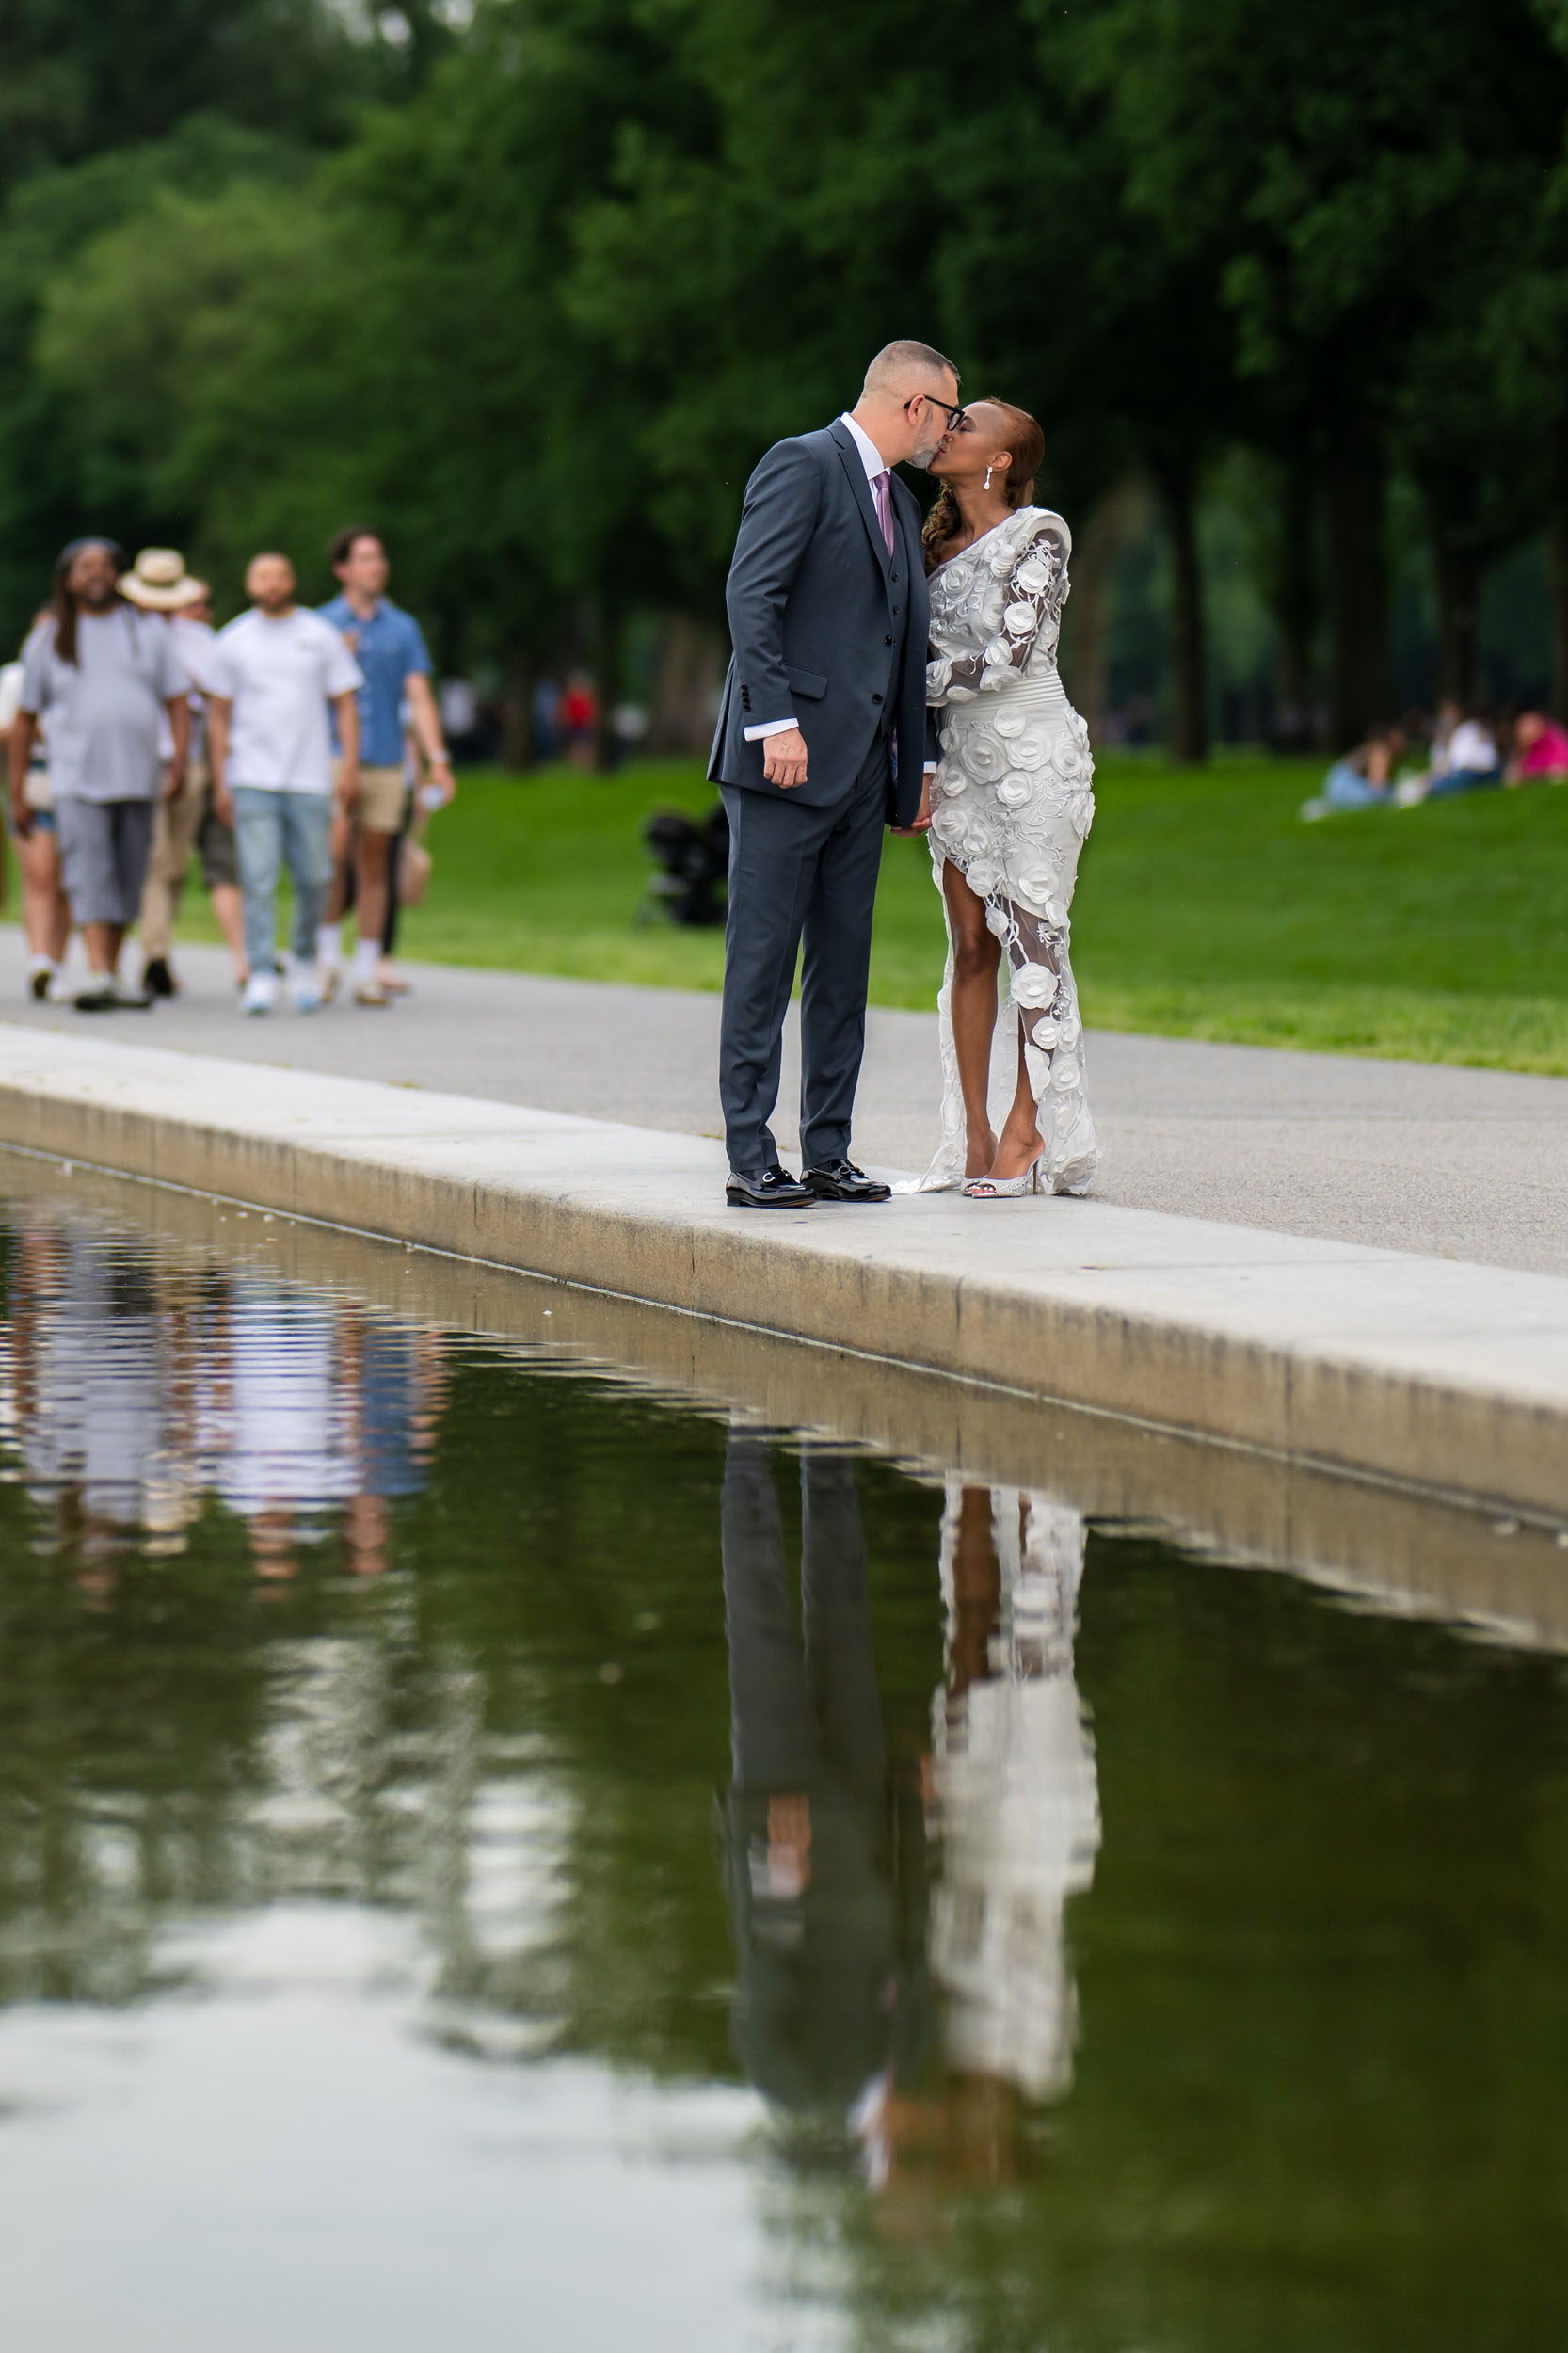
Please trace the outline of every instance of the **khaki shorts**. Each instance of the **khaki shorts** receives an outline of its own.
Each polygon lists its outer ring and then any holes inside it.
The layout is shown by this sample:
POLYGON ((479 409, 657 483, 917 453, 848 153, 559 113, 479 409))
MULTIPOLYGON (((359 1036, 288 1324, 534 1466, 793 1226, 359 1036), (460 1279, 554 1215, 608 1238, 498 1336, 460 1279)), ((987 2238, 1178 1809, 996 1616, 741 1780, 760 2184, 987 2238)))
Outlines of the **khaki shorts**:
MULTIPOLYGON (((353 820, 364 831, 393 836, 402 830, 408 788, 402 766, 361 765, 360 771, 360 796, 352 814, 353 820)), ((334 784, 341 774, 341 761, 334 760, 334 784)))

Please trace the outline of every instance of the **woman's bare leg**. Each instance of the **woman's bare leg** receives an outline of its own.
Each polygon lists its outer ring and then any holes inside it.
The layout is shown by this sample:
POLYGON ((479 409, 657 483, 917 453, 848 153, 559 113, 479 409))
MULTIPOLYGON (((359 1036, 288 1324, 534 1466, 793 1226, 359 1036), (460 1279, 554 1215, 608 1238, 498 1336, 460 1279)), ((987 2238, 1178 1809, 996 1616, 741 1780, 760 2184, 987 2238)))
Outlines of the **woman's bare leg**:
POLYGON ((61 889, 58 847, 54 834, 37 823, 26 840, 16 843, 24 888, 24 922, 30 953, 62 964, 69 939, 71 919, 69 905, 61 889))
POLYGON ((242 984, 249 977, 244 939, 243 895, 238 885, 219 883, 211 886, 209 896, 212 910, 230 952, 236 979, 242 984))
POLYGON ((1039 1149, 1041 1139, 1037 1118, 1037 1107, 1026 1061, 1021 1027, 1017 1043, 1017 1081, 1015 1096, 998 1143, 993 1165, 987 1173, 1000 1179, 1016 1178, 1028 1168, 1039 1149))
MULTIPOLYGON (((1016 1178, 1028 1169, 1040 1148, 1042 1140, 1038 1121, 1038 1108, 1027 1065, 1021 1019, 1017 1037, 1017 1078, 1015 1096, 1006 1117, 990 1175, 1000 1179, 1016 1178)), ((1014 907, 1014 955, 1020 967, 1029 966, 1058 975, 1061 968, 1055 936, 1047 925, 1021 908, 1014 907)))
POLYGON ((997 980, 1001 946, 986 926, 984 905, 952 861, 943 861, 942 884, 952 938, 953 970, 951 998, 951 1016, 966 1118, 967 1139, 966 1176, 978 1176, 988 1172, 997 1146, 988 1117, 988 1087, 991 1048, 998 1010, 997 980))

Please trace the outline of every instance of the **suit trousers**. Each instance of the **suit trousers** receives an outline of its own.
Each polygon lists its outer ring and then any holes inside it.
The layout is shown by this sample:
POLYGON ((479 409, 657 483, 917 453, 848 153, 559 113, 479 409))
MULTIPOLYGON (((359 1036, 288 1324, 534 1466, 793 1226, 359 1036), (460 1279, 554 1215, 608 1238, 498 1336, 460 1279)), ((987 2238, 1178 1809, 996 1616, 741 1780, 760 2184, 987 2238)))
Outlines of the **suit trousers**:
POLYGON ((863 1054, 872 926, 890 781, 888 742, 880 734, 848 794, 826 808, 726 784, 721 790, 731 833, 720 1060, 720 1091, 730 1166, 739 1173, 759 1172, 778 1159, 770 1123, 778 1094, 783 1023, 802 947, 800 1131, 803 1165, 813 1168, 848 1155, 855 1096, 863 1054))
POLYGON ((731 1689, 732 1770, 737 1786, 753 1791, 805 1792, 832 1778, 848 1788, 881 1797, 886 1770, 886 1746, 872 1645, 865 1543, 854 1467, 842 1455, 801 1454, 801 1623, 796 1626, 772 1448, 761 1435, 733 1430, 728 1438, 721 1507, 722 1559, 731 1689))

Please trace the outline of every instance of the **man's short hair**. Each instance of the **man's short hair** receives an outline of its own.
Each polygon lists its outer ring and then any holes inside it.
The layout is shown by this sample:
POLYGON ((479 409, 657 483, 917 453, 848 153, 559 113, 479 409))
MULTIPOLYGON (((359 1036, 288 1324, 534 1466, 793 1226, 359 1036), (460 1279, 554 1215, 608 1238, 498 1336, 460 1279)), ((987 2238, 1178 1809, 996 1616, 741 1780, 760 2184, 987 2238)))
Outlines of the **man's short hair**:
POLYGON ((385 552, 385 543, 379 532, 371 526, 354 525, 340 530, 333 536, 328 548, 329 562, 334 568, 348 561, 357 543, 363 539, 373 539, 385 552))
POLYGON ((899 340, 889 344, 875 355, 867 369, 863 388, 867 392, 893 389, 912 374, 950 374, 957 383, 959 372, 953 362, 934 346, 916 340, 899 340))

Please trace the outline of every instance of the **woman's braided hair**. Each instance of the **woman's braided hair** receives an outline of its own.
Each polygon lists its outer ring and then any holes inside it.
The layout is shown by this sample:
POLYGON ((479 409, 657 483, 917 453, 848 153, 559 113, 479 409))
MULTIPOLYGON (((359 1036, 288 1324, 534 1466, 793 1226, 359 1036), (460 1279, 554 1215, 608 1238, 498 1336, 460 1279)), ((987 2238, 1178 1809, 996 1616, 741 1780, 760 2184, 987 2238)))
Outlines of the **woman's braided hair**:
MULTIPOLYGON (((1045 447, 1045 435, 1035 417, 1015 405, 987 395, 984 404, 1001 412, 1004 427, 1000 440, 1009 452, 1010 462, 1005 489, 1008 508, 1016 510, 1031 503, 1045 447)), ((950 484, 944 483, 921 530, 926 574, 930 575, 945 558, 949 547, 962 531, 962 520, 955 492, 950 484)), ((978 401, 967 405, 971 410, 982 404, 978 401)))

